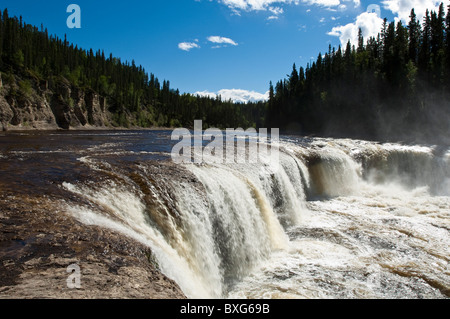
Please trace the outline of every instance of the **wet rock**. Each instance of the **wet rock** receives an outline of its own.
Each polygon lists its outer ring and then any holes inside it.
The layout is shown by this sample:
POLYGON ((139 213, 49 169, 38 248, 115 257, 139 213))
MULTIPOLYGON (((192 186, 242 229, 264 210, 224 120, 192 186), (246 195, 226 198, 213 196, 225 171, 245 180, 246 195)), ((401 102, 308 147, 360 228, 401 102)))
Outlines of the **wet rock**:
POLYGON ((0 220, 0 298, 24 298, 83 299, 102 298, 177 299, 185 297, 178 285, 159 271, 149 259, 152 254, 148 247, 122 235, 99 227, 83 225, 68 215, 51 200, 47 201, 29 196, 16 196, 14 206, 7 196, 0 195, 0 210, 3 214, 0 220), (67 283, 71 273, 67 270, 70 265, 79 265, 81 288, 72 290, 67 283))

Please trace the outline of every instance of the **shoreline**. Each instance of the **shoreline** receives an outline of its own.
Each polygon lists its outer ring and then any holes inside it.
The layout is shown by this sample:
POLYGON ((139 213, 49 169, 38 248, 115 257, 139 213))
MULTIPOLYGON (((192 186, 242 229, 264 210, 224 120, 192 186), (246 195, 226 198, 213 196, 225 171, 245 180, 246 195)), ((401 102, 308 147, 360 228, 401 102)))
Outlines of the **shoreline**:
POLYGON ((24 132, 60 132, 83 131, 144 131, 171 131, 176 128, 164 127, 151 127, 147 128, 139 127, 128 127, 130 128, 122 127, 104 127, 92 126, 76 127, 72 127, 68 129, 64 129, 59 127, 38 127, 16 126, 10 126, 7 128, 0 132, 1 133, 7 133, 14 132, 12 133, 19 132, 17 133, 24 132))

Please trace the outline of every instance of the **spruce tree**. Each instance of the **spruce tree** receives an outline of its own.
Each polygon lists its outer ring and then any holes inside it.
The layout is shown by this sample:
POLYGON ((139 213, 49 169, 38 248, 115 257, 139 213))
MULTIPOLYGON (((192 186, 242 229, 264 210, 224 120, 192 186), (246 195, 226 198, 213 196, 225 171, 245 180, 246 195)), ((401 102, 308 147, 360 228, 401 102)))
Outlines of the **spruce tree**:
POLYGON ((0 67, 2 66, 2 62, 3 48, 3 16, 1 10, 0 13, 0 67))
POLYGON ((431 54, 430 50, 431 46, 431 19, 430 14, 427 8, 424 19, 422 36, 420 48, 418 66, 419 64, 419 70, 423 78, 428 81, 430 66, 430 58, 431 54))
POLYGON ((359 28, 358 33, 358 46, 357 51, 358 53, 363 52, 365 47, 364 46, 364 39, 362 34, 362 30, 363 29, 359 28))
POLYGON ((413 8, 411 11, 410 17, 410 21, 408 25, 409 47, 408 51, 409 53, 409 60, 416 64, 418 63, 418 57, 419 47, 421 32, 421 27, 414 10, 413 8))
POLYGON ((291 74, 289 78, 289 91, 291 95, 295 94, 299 80, 299 75, 296 66, 295 62, 293 65, 293 68, 291 74))
POLYGON ((450 90, 450 4, 447 9, 447 13, 446 20, 445 25, 446 23, 445 32, 445 48, 446 64, 446 68, 445 77, 446 75, 447 90, 450 90))
POLYGON ((430 49, 430 67, 431 77, 434 84, 438 85, 443 79, 444 66, 445 62, 444 51, 444 40, 445 18, 444 8, 441 2, 438 13, 432 12, 431 16, 431 20, 430 49))

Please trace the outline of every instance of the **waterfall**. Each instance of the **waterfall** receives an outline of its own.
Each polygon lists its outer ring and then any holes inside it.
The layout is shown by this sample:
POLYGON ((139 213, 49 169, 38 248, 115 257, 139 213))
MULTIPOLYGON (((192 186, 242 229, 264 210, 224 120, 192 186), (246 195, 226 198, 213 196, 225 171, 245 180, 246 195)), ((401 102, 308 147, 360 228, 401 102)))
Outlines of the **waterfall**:
POLYGON ((365 168, 365 175, 366 179, 373 183, 377 184, 396 183, 408 188, 413 189, 419 187, 425 187, 429 188, 430 192, 437 195, 450 195, 450 172, 448 152, 444 149, 435 147, 415 146, 404 146, 392 144, 384 144, 366 151, 365 155, 362 161, 365 168))
POLYGON ((68 206, 67 210, 84 223, 109 228, 131 237, 151 247, 163 272, 178 283, 189 298, 220 298, 226 296, 228 291, 276 252, 289 251, 291 243, 288 236, 289 230, 303 224, 302 216, 308 209, 308 201, 356 194, 362 184, 379 184, 395 180, 401 185, 425 185, 448 195, 450 152, 438 154, 429 148, 415 150, 388 145, 368 144, 353 142, 331 143, 325 140, 305 146, 291 142, 285 144, 290 147, 281 148, 279 166, 268 163, 252 164, 203 164, 139 163, 129 167, 114 166, 98 160, 84 158, 79 160, 95 171, 106 176, 103 184, 81 183, 63 183, 63 188, 91 203, 87 205, 68 206))
POLYGON ((312 159, 310 159, 309 168, 311 179, 311 192, 316 195, 323 196, 333 197, 337 196, 350 195, 357 189, 360 182, 361 168, 359 164, 354 161, 351 157, 339 150, 334 150, 334 153, 328 150, 317 154, 312 153, 312 159))
POLYGON ((87 158, 79 159, 98 173, 107 173, 109 181, 106 185, 76 185, 64 183, 63 188, 95 204, 88 209, 81 207, 67 207, 71 212, 84 223, 108 227, 132 237, 150 246, 154 251, 164 272, 170 277, 175 279, 189 297, 216 298, 224 296, 231 286, 247 275, 274 251, 288 249, 290 243, 285 229, 300 223, 302 211, 305 207, 306 198, 302 182, 306 167, 294 156, 283 153, 280 158, 281 165, 261 164, 220 164, 196 165, 186 164, 182 172, 171 181, 161 180, 145 165, 135 166, 133 173, 87 158))

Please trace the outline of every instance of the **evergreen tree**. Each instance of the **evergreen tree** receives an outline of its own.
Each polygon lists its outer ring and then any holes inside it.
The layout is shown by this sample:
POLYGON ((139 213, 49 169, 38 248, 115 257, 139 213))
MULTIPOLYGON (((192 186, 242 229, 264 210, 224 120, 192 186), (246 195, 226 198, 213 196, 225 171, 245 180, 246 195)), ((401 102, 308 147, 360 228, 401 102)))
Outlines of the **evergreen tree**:
MULTIPOLYGON (((419 132, 424 139, 448 143, 450 136, 441 134, 448 131, 448 123, 450 104, 450 8, 446 18, 441 4, 438 12, 426 11, 423 23, 423 32, 414 10, 411 11, 410 20, 406 27, 400 21, 396 24, 385 19, 379 34, 365 42, 359 29, 357 49, 349 41, 344 50, 329 47, 325 55, 320 54, 315 62, 308 64, 304 73, 300 69, 298 90, 292 94, 292 89, 286 89, 286 81, 278 81, 275 95, 270 97, 268 119, 273 114, 284 120, 276 122, 283 127, 286 123, 295 121, 300 124, 303 134, 319 134, 361 137, 365 138, 414 140, 419 132)), ((288 85, 296 76, 294 72, 289 75, 288 85)))
POLYGON ((363 52, 365 48, 364 47, 364 39, 362 34, 362 30, 363 29, 359 28, 358 33, 358 45, 357 52, 359 53, 363 52))
POLYGON ((450 4, 447 9, 446 24, 445 31, 446 29, 445 46, 446 66, 445 77, 447 81, 447 90, 450 90, 450 4))
POLYGON ((421 33, 421 29, 419 21, 417 19, 414 9, 412 9, 411 12, 410 17, 410 21, 408 25, 409 39, 409 50, 408 48, 409 56, 409 60, 416 64, 418 63, 418 51, 420 40, 421 33))
MULTIPOLYGON (((164 80, 162 84, 155 75, 146 73, 142 66, 138 66, 133 59, 130 63, 110 55, 106 57, 104 51, 90 49, 84 50, 70 43, 65 35, 63 40, 49 35, 43 25, 38 28, 26 24, 21 18, 9 17, 7 8, 0 15, 0 72, 15 74, 23 80, 21 84, 34 83, 36 87, 41 80, 49 83, 49 89, 56 90, 62 83, 87 92, 96 92, 106 99, 116 125, 127 126, 131 125, 146 126, 157 125, 192 126, 195 119, 204 119, 205 126, 232 127, 248 127, 263 123, 266 109, 266 105, 262 103, 239 105, 218 99, 203 97, 195 97, 189 94, 180 94, 179 90, 171 88, 169 80, 164 80)), ((11 85, 16 80, 10 75, 11 85)), ((25 84, 22 88, 29 88, 25 84)))
POLYGON ((2 66, 2 62, 3 48, 3 20, 2 13, 0 10, 0 67, 2 66))
POLYGON ((427 8, 426 13, 424 19, 423 30, 420 48, 418 64, 422 75, 427 81, 430 68, 430 58, 431 54, 430 50, 431 46, 431 19, 430 14, 427 8))
POLYGON ((444 44, 445 16, 443 4, 441 3, 438 13, 432 11, 431 20, 431 34, 430 39, 431 51, 431 63, 430 70, 432 74, 433 83, 437 83, 443 80, 444 72, 445 57, 444 44))
POLYGON ((289 78, 289 90, 291 94, 295 94, 298 85, 299 79, 299 75, 295 64, 294 62, 293 69, 289 78))

